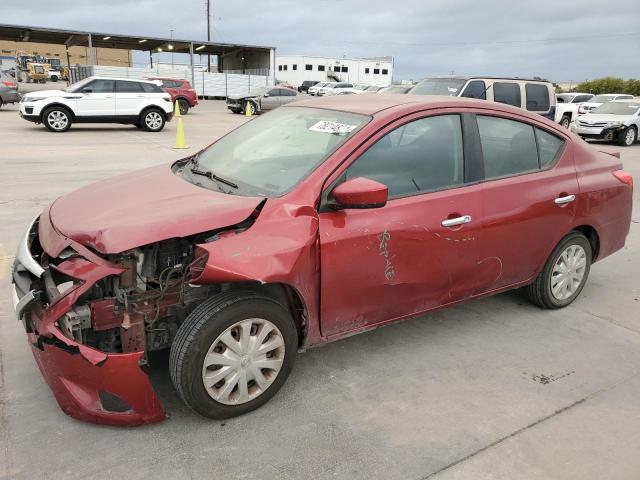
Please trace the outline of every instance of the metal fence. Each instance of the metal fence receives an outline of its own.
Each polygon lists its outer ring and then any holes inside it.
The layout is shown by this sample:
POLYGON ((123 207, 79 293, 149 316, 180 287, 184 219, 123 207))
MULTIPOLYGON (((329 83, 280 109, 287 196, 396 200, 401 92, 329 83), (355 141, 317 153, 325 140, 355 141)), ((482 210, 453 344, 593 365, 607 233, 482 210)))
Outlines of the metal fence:
POLYGON ((77 65, 79 66, 74 66, 70 67, 70 83, 75 83, 93 75, 94 75, 94 66, 83 66, 77 65))

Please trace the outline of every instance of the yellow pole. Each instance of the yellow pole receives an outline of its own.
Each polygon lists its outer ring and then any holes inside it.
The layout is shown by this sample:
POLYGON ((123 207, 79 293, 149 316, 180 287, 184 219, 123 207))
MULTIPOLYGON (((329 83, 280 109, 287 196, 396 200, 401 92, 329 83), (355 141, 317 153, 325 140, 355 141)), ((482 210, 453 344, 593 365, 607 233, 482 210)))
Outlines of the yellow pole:
POLYGON ((252 116, 251 109, 251 101, 248 100, 246 103, 245 112, 245 116, 250 117, 252 116))
POLYGON ((183 124, 178 101, 176 101, 174 107, 174 115, 177 119, 178 124, 177 122, 176 138, 175 142, 174 149, 185 149, 189 148, 186 141, 183 124))

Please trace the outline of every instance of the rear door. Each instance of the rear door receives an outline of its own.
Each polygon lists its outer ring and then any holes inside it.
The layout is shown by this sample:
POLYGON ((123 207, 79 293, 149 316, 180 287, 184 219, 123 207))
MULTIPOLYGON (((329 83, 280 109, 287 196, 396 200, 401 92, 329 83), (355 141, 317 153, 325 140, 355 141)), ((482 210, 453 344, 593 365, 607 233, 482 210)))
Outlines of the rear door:
POLYGON ((528 120, 496 115, 476 115, 481 146, 484 181, 482 191, 483 224, 478 263, 492 265, 495 275, 489 278, 479 291, 489 291, 532 279, 555 245, 570 229, 576 213, 575 196, 579 193, 571 146, 566 137, 539 124, 531 124, 528 120))
POLYGON ((116 105, 115 94, 115 81, 107 79, 95 79, 84 87, 81 92, 81 96, 77 101, 77 116, 84 117, 96 117, 107 120, 112 119, 115 114, 116 105))
POLYGON ((322 334, 337 335, 419 313, 469 296, 476 289, 477 249, 481 227, 480 184, 465 185, 465 163, 467 152, 463 149, 463 115, 449 113, 422 117, 418 114, 398 121, 382 130, 356 151, 354 160, 326 190, 325 195, 343 181, 358 177, 365 177, 385 184, 389 189, 389 201, 384 207, 372 209, 320 210, 319 234, 321 257, 321 288, 322 334))
POLYGON ((148 103, 148 94, 145 93, 140 83, 135 81, 130 81, 116 80, 116 116, 121 117, 126 117, 137 116, 148 103))

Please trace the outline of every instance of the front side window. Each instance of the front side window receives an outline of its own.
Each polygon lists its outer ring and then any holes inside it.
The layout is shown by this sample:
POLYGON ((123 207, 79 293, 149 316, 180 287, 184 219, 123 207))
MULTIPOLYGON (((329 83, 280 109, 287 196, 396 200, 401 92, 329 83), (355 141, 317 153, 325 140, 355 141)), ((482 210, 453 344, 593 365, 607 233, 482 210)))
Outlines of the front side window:
POLYGON ((91 93, 114 93, 115 89, 115 81, 113 80, 98 79, 91 82, 85 88, 91 89, 91 93))
MULTIPOLYGON (((230 192, 241 195, 253 195, 269 197, 277 197, 289 191, 359 130, 363 126, 371 120, 370 116, 316 108, 292 107, 283 107, 263 116, 258 117, 244 124, 198 154, 198 168, 210 171, 237 184, 239 188, 230 192)), ((188 168, 182 174, 184 179, 195 183, 196 179, 189 176, 188 168)))
POLYGON ((474 80, 469 82, 461 95, 463 97, 486 100, 486 91, 487 89, 484 81, 480 80, 474 80))
POLYGON ((520 86, 518 83, 506 82, 495 82, 492 87, 495 102, 509 104, 517 107, 521 107, 521 99, 520 86))
POLYGON ((463 184, 463 146, 460 115, 442 115, 419 119, 401 126, 386 134, 357 159, 346 171, 346 179, 363 177, 378 181, 388 187, 390 198, 416 194, 457 186, 463 184))
POLYGON ((124 81, 117 81, 116 84, 118 93, 139 93, 143 91, 142 87, 141 87, 140 83, 136 82, 124 81))
POLYGON ((477 122, 480 135, 484 165, 485 178, 489 179, 513 175, 537 170, 539 168, 536 141, 534 134, 534 128, 530 125, 520 122, 502 118, 478 115, 477 122))
POLYGON ((532 111, 548 111, 550 107, 549 91, 546 85, 540 84, 526 83, 525 88, 527 110, 532 111))

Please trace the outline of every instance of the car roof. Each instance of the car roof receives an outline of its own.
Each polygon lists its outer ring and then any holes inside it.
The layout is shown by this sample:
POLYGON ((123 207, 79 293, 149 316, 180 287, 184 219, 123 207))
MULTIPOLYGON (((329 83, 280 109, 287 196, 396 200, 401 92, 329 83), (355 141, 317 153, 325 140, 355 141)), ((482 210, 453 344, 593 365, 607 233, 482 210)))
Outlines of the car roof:
POLYGON ((636 98, 627 98, 623 99, 617 99, 612 101, 611 103, 638 103, 640 100, 640 99, 636 98))
POLYGON ((522 109, 505 104, 461 97, 429 95, 414 95, 381 94, 377 95, 340 95, 315 98, 303 99, 287 105, 286 108, 293 107, 314 107, 360 114, 373 115, 385 110, 402 106, 421 106, 431 109, 447 107, 455 107, 462 108, 466 107, 499 110, 507 112, 516 112, 522 115, 529 115, 533 118, 538 118, 539 114, 532 114, 522 109))
POLYGON ((152 84, 156 85, 154 81, 152 80, 148 80, 133 78, 112 77, 98 76, 90 76, 92 77, 87 77, 93 80, 107 80, 126 81, 139 82, 152 84))
POLYGON ((148 81, 155 80, 172 80, 179 81, 183 82, 187 80, 184 79, 168 77, 148 77, 147 79, 148 81))
POLYGON ((529 82, 552 83, 548 80, 542 79, 536 79, 516 77, 499 77, 476 75, 478 76, 454 76, 456 75, 449 76, 446 75, 442 76, 431 76, 422 78, 420 81, 431 79, 447 79, 470 80, 474 79, 501 80, 526 81, 529 82))

